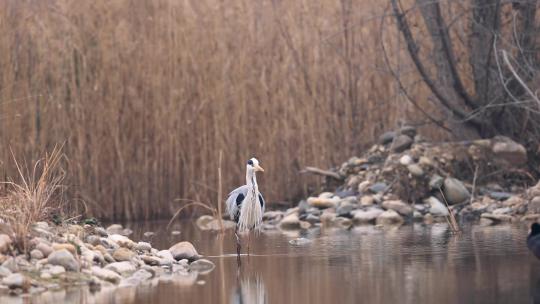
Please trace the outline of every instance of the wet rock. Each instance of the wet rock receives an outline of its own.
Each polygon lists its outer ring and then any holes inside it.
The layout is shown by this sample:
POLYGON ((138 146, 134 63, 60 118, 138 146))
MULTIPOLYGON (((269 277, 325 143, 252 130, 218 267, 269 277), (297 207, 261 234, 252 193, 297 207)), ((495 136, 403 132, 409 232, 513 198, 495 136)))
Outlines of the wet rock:
MULTIPOLYGON (((153 266, 156 266, 161 264, 160 261, 161 259, 157 257, 146 255, 145 255, 141 257, 141 258, 145 264, 153 266)), ((162 263, 165 264, 169 264, 173 262, 175 260, 173 260, 168 263, 162 263)))
POLYGON ((413 160, 411 156, 407 155, 403 155, 399 160, 400 164, 406 166, 413 164, 414 161, 413 160))
POLYGON ((382 206, 383 208, 393 210, 404 216, 408 216, 412 215, 413 211, 413 208, 408 204, 400 200, 388 200, 383 202, 382 206))
POLYGON ((410 138, 414 138, 416 136, 417 132, 416 128, 412 126, 404 126, 400 128, 399 133, 402 134, 409 136, 410 138))
POLYGON ((107 237, 108 235, 107 229, 106 231, 103 227, 95 227, 94 230, 96 234, 103 237, 107 237))
POLYGON ((369 190, 373 193, 385 192, 388 188, 387 184, 383 182, 379 182, 374 184, 369 187, 369 190))
POLYGON ((12 241, 10 237, 8 235, 4 234, 0 234, 0 253, 7 253, 12 243, 12 241))
POLYGON ((91 267, 91 274, 105 281, 107 281, 115 284, 119 283, 122 278, 117 272, 108 269, 104 269, 96 266, 91 267))
POLYGON ((17 272, 19 267, 18 266, 15 260, 16 259, 12 257, 8 257, 2 264, 2 266, 8 269, 12 272, 17 272))
POLYGON ((209 260, 205 259, 199 259, 199 260, 192 262, 189 266, 190 270, 199 272, 200 273, 207 273, 213 270, 215 267, 214 263, 209 260))
POLYGON ((502 214, 484 213, 480 216, 483 218, 485 218, 498 222, 511 222, 515 219, 510 215, 504 214, 502 214))
POLYGON ((394 139, 396 135, 396 132, 392 131, 391 131, 383 133, 379 136, 379 140, 378 140, 380 144, 385 145, 392 142, 394 139))
POLYGON ((338 217, 350 217, 351 215, 351 211, 352 211, 357 208, 354 205, 350 204, 343 204, 335 210, 338 217))
POLYGON ((371 183, 368 181, 365 181, 361 182, 358 186, 358 192, 362 193, 366 191, 369 187, 371 183))
POLYGON ((66 269, 62 266, 58 265, 49 265, 51 266, 46 269, 46 273, 50 274, 52 276, 58 276, 61 274, 66 273, 66 269))
POLYGON ((39 260, 44 258, 44 254, 39 250, 37 249, 35 249, 30 252, 30 257, 33 259, 39 260))
POLYGON ((392 143, 391 148, 392 151, 398 153, 402 152, 411 147, 413 140, 412 138, 406 135, 402 134, 395 137, 392 143))
POLYGON ((496 161, 502 162, 514 166, 524 165, 527 161, 527 153, 525 147, 519 144, 507 137, 499 136, 494 139, 501 140, 493 145, 492 150, 496 158, 496 161))
POLYGON ((1 266, 0 267, 0 278, 3 278, 9 276, 12 272, 12 271, 5 267, 1 266))
POLYGON ((423 170, 419 165, 415 164, 412 164, 407 166, 408 171, 410 172, 412 176, 418 177, 422 177, 424 175, 424 171, 423 170))
POLYGON ((528 212, 531 213, 540 213, 540 196, 537 196, 533 198, 528 205, 528 212))
MULTIPOLYGON (((279 211, 266 211, 263 215, 263 220, 272 221, 279 221, 282 217, 283 219, 283 212, 279 211)), ((307 206, 307 201, 306 204, 307 206)))
POLYGON ((504 207, 502 208, 498 208, 492 211, 492 213, 496 215, 503 214, 508 214, 512 212, 512 209, 508 207, 504 207))
POLYGON ((136 243, 132 241, 132 240, 125 236, 117 234, 110 234, 107 239, 117 244, 118 246, 128 248, 130 249, 135 247, 136 243))
POLYGON ((77 261, 70 252, 66 249, 60 249, 62 250, 55 251, 49 255, 47 259, 49 264, 62 266, 68 270, 71 271, 79 271, 79 265, 77 261))
POLYGON ((373 207, 366 210, 357 210, 353 211, 352 216, 353 214, 353 220, 354 224, 366 224, 374 222, 378 216, 385 212, 381 209, 374 207, 373 207))
POLYGON ((339 201, 339 197, 335 196, 337 197, 326 198, 328 197, 309 197, 307 200, 308 204, 315 207, 320 208, 322 209, 327 208, 335 207, 339 201))
MULTIPOLYGON (((169 250, 162 250, 157 253, 156 252, 156 256, 160 258, 166 263, 171 263, 175 261, 175 260, 172 254, 169 250)), ((161 262, 160 265, 162 265, 161 262)))
POLYGON ((109 226, 106 229, 107 234, 116 234, 121 235, 123 233, 123 229, 122 225, 118 224, 113 224, 109 226))
POLYGON ((310 223, 306 221, 300 221, 300 228, 306 230, 304 229, 309 229, 311 227, 311 223, 310 223))
POLYGON ((336 214, 333 212, 325 212, 320 216, 321 222, 324 226, 332 226, 334 221, 336 217, 336 214))
POLYGON ((67 243, 54 243, 53 242, 52 247, 54 251, 66 250, 70 252, 73 255, 77 254, 77 252, 76 248, 73 244, 67 243))
POLYGON ((340 217, 336 217, 332 222, 332 226, 344 229, 348 229, 352 224, 352 220, 348 218, 340 217))
POLYGON ((494 192, 489 192, 489 196, 494 199, 500 201, 506 200, 507 199, 511 197, 513 195, 510 193, 506 192, 492 191, 494 192))
POLYGON ((176 244, 169 248, 169 250, 175 260, 187 259, 190 261, 196 260, 200 257, 199 256, 196 250, 190 242, 184 241, 176 244))
POLYGON ((134 249, 140 251, 144 251, 149 252, 152 248, 151 244, 147 242, 138 242, 134 249))
POLYGON ((403 218, 395 211, 393 210, 386 210, 377 217, 376 222, 377 225, 387 225, 400 224, 404 222, 403 218))
POLYGON ((30 283, 28 279, 23 275, 19 273, 14 273, 2 279, 2 284, 6 285, 7 286, 11 289, 22 288, 20 289, 25 289, 29 288, 30 283))
POLYGON ((488 218, 480 218, 479 225, 483 227, 490 226, 494 224, 495 222, 492 220, 488 218))
POLYGON ((429 182, 429 186, 431 190, 436 190, 440 189, 443 185, 444 181, 444 178, 436 174, 432 176, 429 182))
POLYGON ((305 219, 305 221, 312 224, 319 223, 320 221, 320 217, 316 215, 310 214, 308 214, 305 219))
POLYGON ((94 246, 101 244, 101 237, 97 235, 90 235, 86 237, 86 242, 94 246))
POLYGON ((444 193, 445 197, 449 204, 458 204, 463 202, 469 198, 470 194, 466 187, 457 179, 448 177, 444 181, 444 193))
POLYGON ((435 216, 448 216, 449 212, 445 204, 444 204, 435 197, 431 196, 423 202, 428 203, 430 207, 429 212, 435 216))
POLYGON ((130 261, 136 254, 128 249, 124 247, 120 247, 114 251, 113 256, 112 254, 113 259, 119 262, 124 261, 130 261))
POLYGON ((135 271, 136 267, 131 263, 127 261, 123 261, 121 262, 114 262, 105 266, 105 269, 114 271, 115 272, 121 275, 124 275, 129 274, 135 271))
POLYGON ((287 230, 299 229, 300 227, 300 221, 297 213, 291 213, 283 218, 279 225, 280 229, 287 230))
POLYGON ((363 206, 370 206, 374 204, 374 197, 370 195, 365 195, 367 196, 362 196, 360 200, 360 205, 363 206))
POLYGON ((298 238, 290 240, 289 239, 289 244, 296 246, 303 246, 311 243, 313 242, 309 239, 305 238, 300 237, 302 238, 298 238))

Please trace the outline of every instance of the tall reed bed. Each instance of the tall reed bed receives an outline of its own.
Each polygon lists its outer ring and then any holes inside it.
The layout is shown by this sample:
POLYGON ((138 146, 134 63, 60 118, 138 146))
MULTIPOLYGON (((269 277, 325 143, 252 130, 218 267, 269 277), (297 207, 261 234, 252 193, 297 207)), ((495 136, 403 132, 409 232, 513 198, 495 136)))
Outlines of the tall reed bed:
MULTIPOLYGON (((319 1, 237 0, 137 1, 133 0, 95 1, 58 0, 32 1, 7 0, 0 2, 0 154, 2 175, 11 177, 17 168, 8 163, 10 146, 17 155, 33 161, 56 143, 66 141, 64 151, 70 162, 66 180, 72 197, 81 198, 94 216, 112 219, 146 219, 171 216, 178 208, 174 199, 185 198, 214 205, 217 196, 219 151, 223 151, 221 171, 223 190, 231 189, 244 181, 245 160, 255 155, 267 170, 259 179, 267 201, 290 200, 308 192, 317 180, 298 176, 298 171, 306 165, 330 167, 359 152, 381 132, 415 116, 403 97, 399 95, 381 55, 379 25, 384 6, 377 2, 361 0, 319 1)), ((386 48, 401 48, 389 34, 386 48)))

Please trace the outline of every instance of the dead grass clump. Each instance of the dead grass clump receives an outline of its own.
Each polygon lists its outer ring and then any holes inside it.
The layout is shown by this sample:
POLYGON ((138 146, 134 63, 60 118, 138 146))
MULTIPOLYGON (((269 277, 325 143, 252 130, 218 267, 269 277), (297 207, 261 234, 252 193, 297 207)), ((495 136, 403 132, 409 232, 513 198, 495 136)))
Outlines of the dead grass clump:
POLYGON ((25 165, 21 165, 13 154, 13 159, 18 172, 18 180, 10 180, 4 183, 7 185, 7 191, 0 199, 0 219, 4 224, 3 228, 11 237, 18 250, 22 252, 26 251, 31 228, 34 223, 45 220, 55 213, 60 211, 62 204, 62 184, 65 174, 60 165, 60 162, 62 158, 61 147, 55 146, 52 152, 36 162, 31 170, 25 165))

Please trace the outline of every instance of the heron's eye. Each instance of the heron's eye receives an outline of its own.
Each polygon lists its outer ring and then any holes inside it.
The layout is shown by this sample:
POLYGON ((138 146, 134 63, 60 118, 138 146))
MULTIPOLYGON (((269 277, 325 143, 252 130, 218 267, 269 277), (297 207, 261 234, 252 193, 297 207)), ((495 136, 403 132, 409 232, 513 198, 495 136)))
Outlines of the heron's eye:
POLYGON ((247 164, 249 165, 253 165, 253 161, 251 160, 252 159, 248 160, 247 164))

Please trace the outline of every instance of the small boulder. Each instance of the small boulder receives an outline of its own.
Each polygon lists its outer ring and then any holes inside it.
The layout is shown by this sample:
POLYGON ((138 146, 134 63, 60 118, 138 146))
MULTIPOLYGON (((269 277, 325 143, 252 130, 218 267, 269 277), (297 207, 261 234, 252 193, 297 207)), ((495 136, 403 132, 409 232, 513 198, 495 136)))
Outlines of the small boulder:
POLYGON ((68 270, 71 271, 79 271, 80 267, 77 261, 71 253, 66 249, 63 249, 55 251, 49 255, 47 260, 49 264, 62 266, 68 270))
POLYGON ((124 275, 129 274, 135 271, 136 267, 131 263, 127 261, 124 261, 120 262, 115 262, 111 263, 106 266, 105 265, 105 269, 111 270, 121 275, 124 275))
POLYGON ((422 168, 417 164, 411 164, 407 166, 408 171, 410 172, 412 176, 418 177, 422 177, 424 174, 424 172, 422 168))
POLYGON ((339 197, 335 196, 337 197, 326 198, 328 197, 309 197, 307 200, 308 204, 309 204, 314 207, 321 208, 321 209, 335 207, 339 201, 339 197))
POLYGON ((353 218, 353 223, 356 224, 367 224, 372 222, 375 221, 378 216, 384 212, 383 210, 375 207, 364 210, 356 210, 352 212, 353 218))
POLYGON ((425 203, 430 205, 430 207, 429 212, 435 216, 448 216, 449 214, 448 208, 441 202, 435 197, 432 196, 425 200, 424 201, 425 203))
POLYGON ((134 249, 140 251, 150 251, 152 248, 151 244, 147 242, 138 242, 134 249))
POLYGON ((211 216, 209 215, 202 215, 196 220, 196 224, 199 229, 204 230, 209 230, 208 224, 215 219, 211 216))
POLYGON ((402 134, 394 138, 394 139, 391 146, 391 150, 396 153, 398 153, 402 152, 411 147, 413 140, 412 138, 406 135, 402 134))
POLYGON ((293 239, 289 241, 289 244, 296 246, 301 246, 306 245, 311 243, 313 242, 309 239, 301 237, 302 238, 299 238, 293 239))
POLYGON ((130 261, 136 254, 130 250, 124 247, 120 247, 114 251, 112 256, 115 260, 119 262, 124 261, 130 261))
POLYGON ((469 198, 470 194, 466 187, 458 180, 454 178, 449 177, 444 180, 444 193, 445 197, 449 204, 458 204, 463 202, 469 198))
POLYGON ((33 259, 39 260, 44 258, 44 254, 39 250, 37 249, 33 249, 30 253, 30 257, 33 259))
POLYGON ((431 177, 429 182, 429 186, 431 190, 437 190, 442 187, 444 182, 444 178, 439 175, 436 174, 431 177))
POLYGON ((30 283, 28 279, 23 275, 19 273, 15 273, 3 278, 2 283, 12 289, 20 288, 24 290, 28 289, 30 287, 30 283))
POLYGON ((122 278, 118 273, 112 270, 102 268, 95 266, 91 267, 92 275, 93 275, 97 277, 102 280, 110 282, 115 284, 119 283, 122 278))
POLYGON ((388 200, 383 202, 382 207, 386 209, 393 210, 404 216, 408 216, 412 215, 413 211, 413 208, 408 204, 400 200, 388 200))
POLYGON ((63 266, 57 265, 53 265, 49 267, 46 272, 50 274, 52 276, 57 276, 66 272, 66 270, 63 266))
POLYGON ((280 229, 286 230, 290 230, 299 229, 300 227, 300 221, 297 213, 292 213, 290 214, 285 216, 281 221, 279 225, 280 229))
POLYGON ((411 156, 407 155, 403 155, 399 160, 400 164, 406 166, 413 164, 414 161, 413 160, 411 156))
POLYGON ((540 196, 537 196, 533 198, 528 205, 528 213, 539 214, 540 212, 540 196))
POLYGON ((122 225, 118 224, 113 224, 109 226, 106 229, 107 234, 121 234, 123 233, 123 229, 122 225))
POLYGON ((360 200, 360 205, 363 206, 371 206, 373 205, 375 200, 374 200, 373 196, 369 195, 365 195, 367 196, 362 196, 360 200))
POLYGON ((9 276, 12 272, 12 271, 5 267, 1 266, 0 267, 0 278, 3 278, 9 276))
POLYGON ((369 185, 369 189, 372 193, 376 193, 385 192, 388 188, 387 184, 383 182, 379 182, 374 184, 370 186, 369 185))
POLYGON ((395 211, 390 209, 390 210, 385 211, 378 216, 376 220, 376 224, 379 225, 385 225, 402 224, 404 221, 402 217, 395 211))
POLYGON ((175 260, 187 259, 190 261, 196 260, 200 257, 199 256, 196 250, 190 242, 184 241, 176 244, 169 248, 169 250, 175 260))
POLYGON ((76 247, 72 244, 68 243, 54 243, 53 242, 52 247, 54 251, 66 250, 70 252, 71 254, 76 255, 77 253, 76 247))
POLYGON ((394 139, 396 135, 397 134, 393 131, 389 131, 384 133, 379 136, 379 143, 383 145, 385 145, 392 142, 394 139))

